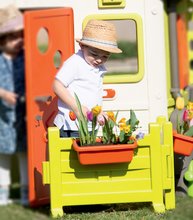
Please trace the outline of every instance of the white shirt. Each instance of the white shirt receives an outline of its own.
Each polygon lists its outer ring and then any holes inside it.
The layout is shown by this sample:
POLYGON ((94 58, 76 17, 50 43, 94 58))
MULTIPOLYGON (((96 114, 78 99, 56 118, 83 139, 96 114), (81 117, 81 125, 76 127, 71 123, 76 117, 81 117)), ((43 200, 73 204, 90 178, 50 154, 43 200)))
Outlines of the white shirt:
MULTIPOLYGON (((97 105, 102 105, 103 80, 103 76, 107 69, 102 65, 96 68, 88 64, 83 57, 82 51, 80 50, 75 54, 66 60, 61 68, 58 72, 55 78, 61 82, 69 91, 74 97, 74 93, 76 93, 82 105, 86 106, 90 109, 97 105)), ((70 110, 67 105, 63 103, 59 98, 58 101, 58 107, 59 111, 53 123, 60 129, 63 125, 65 130, 71 130, 75 131, 78 130, 76 123, 69 118, 69 112, 70 110)))

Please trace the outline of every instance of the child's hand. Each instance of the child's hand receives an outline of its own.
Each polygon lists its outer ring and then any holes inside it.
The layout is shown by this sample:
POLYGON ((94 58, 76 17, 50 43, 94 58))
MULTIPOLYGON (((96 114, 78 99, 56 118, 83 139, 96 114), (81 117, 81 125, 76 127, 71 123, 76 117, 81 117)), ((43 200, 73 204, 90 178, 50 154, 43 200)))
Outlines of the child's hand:
POLYGON ((89 110, 86 106, 82 106, 82 111, 85 117, 87 117, 87 113, 89 110))
POLYGON ((18 95, 15 93, 8 91, 4 91, 2 98, 3 100, 7 102, 7 103, 11 105, 15 105, 16 104, 18 95))
MULTIPOLYGON (((82 105, 82 107, 81 105, 82 111, 84 116, 87 117, 87 113, 89 110, 87 107, 82 105)), ((77 111, 75 111, 76 116, 79 117, 80 115, 79 110, 78 112, 78 108, 77 111)))

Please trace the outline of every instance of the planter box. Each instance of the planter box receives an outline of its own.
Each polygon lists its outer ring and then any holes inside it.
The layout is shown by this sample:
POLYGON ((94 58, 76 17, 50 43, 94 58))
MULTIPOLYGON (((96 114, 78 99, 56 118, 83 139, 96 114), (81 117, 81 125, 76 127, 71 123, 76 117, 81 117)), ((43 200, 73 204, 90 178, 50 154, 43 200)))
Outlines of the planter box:
POLYGON ((125 163, 131 161, 133 157, 133 152, 136 147, 137 149, 137 141, 132 144, 121 144, 107 145, 87 146, 79 146, 77 140, 73 140, 73 148, 77 153, 80 164, 84 165, 99 164, 121 163, 125 163))
POLYGON ((175 153, 180 154, 187 156, 188 156, 192 153, 193 147, 193 137, 186 136, 181 134, 178 134, 175 130, 173 133, 173 137, 174 151, 175 153))
POLYGON ((59 130, 56 126, 48 128, 48 138, 49 160, 43 162, 43 184, 50 184, 50 207, 52 216, 56 218, 63 217, 63 215, 65 219, 63 206, 87 205, 104 204, 116 204, 114 203, 124 204, 140 202, 152 203, 155 212, 162 213, 166 210, 175 208, 174 166, 173 153, 172 126, 171 122, 167 122, 164 117, 159 117, 156 123, 150 123, 149 128, 149 133, 141 140, 137 140, 137 153, 134 153, 133 160, 129 163, 120 163, 97 165, 81 165, 78 160, 77 153, 72 147, 73 138, 60 138, 59 130))

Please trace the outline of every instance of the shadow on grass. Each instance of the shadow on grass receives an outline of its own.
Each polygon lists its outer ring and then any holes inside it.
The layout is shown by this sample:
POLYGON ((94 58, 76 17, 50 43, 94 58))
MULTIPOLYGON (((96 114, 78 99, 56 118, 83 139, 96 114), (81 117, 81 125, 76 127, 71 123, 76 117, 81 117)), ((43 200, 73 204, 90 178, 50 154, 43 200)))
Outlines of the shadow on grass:
POLYGON ((99 205, 97 204, 93 205, 89 205, 75 206, 63 207, 64 213, 68 214, 85 213, 90 213, 107 212, 115 212, 132 210, 136 210, 140 209, 147 208, 151 210, 152 208, 151 203, 125 203, 123 204, 103 204, 99 205))

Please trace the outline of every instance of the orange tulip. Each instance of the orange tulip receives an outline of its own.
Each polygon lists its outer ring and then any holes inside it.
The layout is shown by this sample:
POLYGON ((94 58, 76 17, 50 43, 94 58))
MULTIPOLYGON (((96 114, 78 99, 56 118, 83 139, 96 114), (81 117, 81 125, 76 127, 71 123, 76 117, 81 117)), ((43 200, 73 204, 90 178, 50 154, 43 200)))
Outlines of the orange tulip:
POLYGON ((76 119, 76 114, 72 111, 70 111, 69 114, 70 119, 73 121, 77 120, 76 119))

